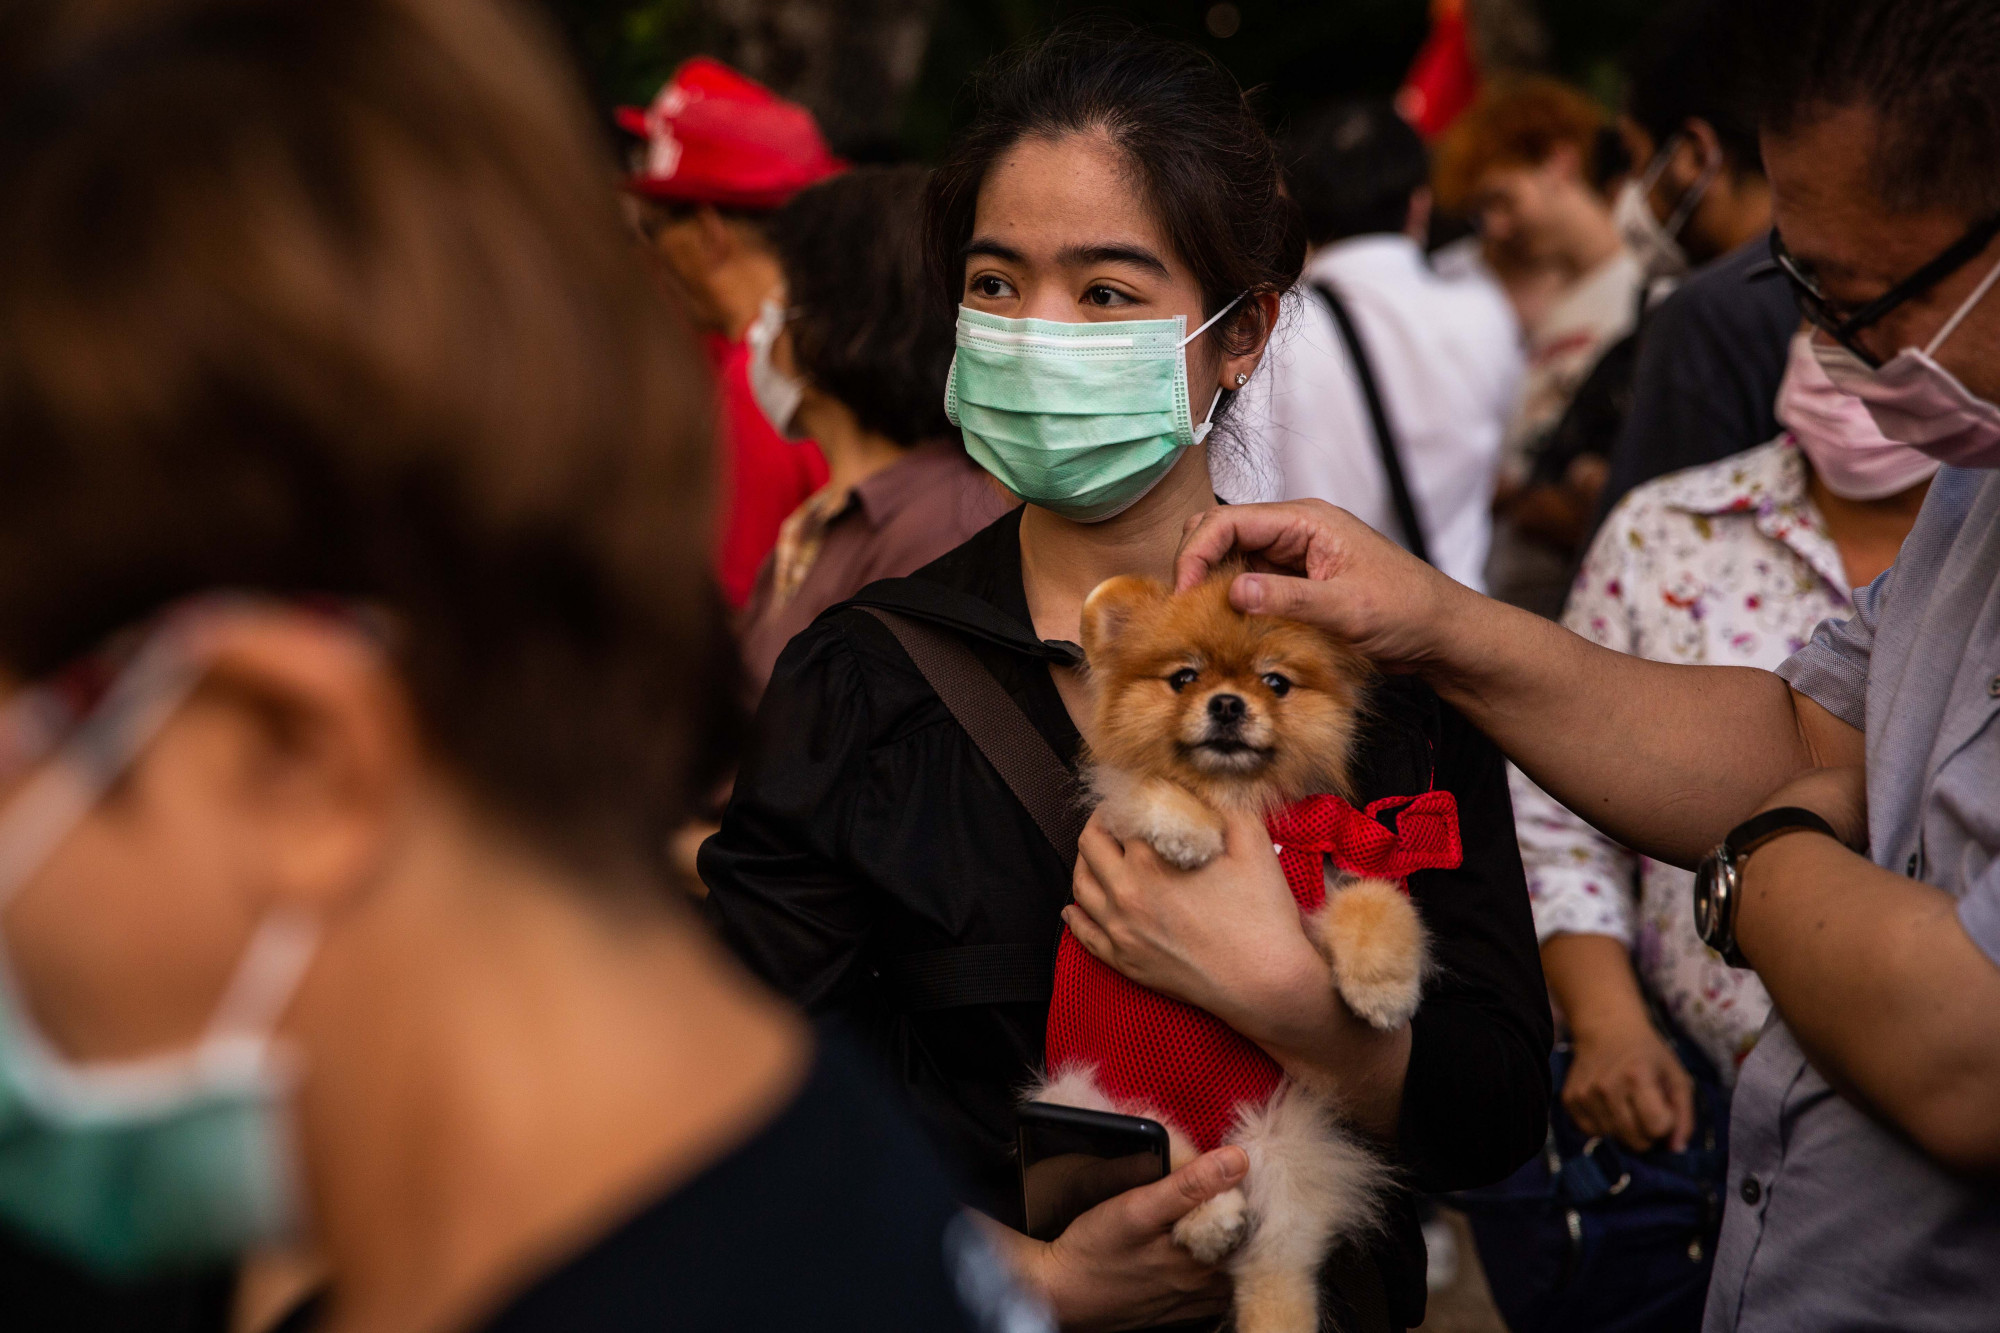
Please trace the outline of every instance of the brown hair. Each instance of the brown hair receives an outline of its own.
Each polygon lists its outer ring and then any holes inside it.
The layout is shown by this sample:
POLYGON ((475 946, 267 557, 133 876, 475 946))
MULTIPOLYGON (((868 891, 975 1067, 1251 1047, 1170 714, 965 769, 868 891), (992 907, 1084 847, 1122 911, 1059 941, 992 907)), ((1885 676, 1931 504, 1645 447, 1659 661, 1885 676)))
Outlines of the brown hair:
POLYGON ((618 218, 611 163, 536 25, 493 0, 176 0, 82 6, 23 0, 0 26, 0 473, 0 663, 28 677, 49 671, 111 631, 189 594, 216 588, 360 599, 393 613, 403 674, 434 756, 519 835, 579 869, 636 871, 731 739, 733 680, 706 558, 709 406, 692 335, 651 284, 618 218))
POLYGON ((1497 166, 1538 166, 1560 147, 1574 148, 1587 179, 1609 118, 1603 109, 1584 93, 1547 77, 1526 76, 1491 86, 1451 127, 1434 148, 1433 185, 1439 206, 1458 213, 1467 209, 1482 174, 1497 166))

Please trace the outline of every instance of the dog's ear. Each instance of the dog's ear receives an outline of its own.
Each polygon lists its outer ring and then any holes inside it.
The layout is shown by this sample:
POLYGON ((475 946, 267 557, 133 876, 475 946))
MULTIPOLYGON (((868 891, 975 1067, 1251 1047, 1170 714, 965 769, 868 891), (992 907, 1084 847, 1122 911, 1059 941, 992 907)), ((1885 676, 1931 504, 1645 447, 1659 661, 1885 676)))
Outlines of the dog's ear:
POLYGON ((1165 598, 1167 590, 1157 581, 1131 576, 1118 576, 1100 583, 1087 597, 1081 615, 1082 644, 1087 658, 1094 659, 1111 644, 1130 621, 1134 613, 1165 598))

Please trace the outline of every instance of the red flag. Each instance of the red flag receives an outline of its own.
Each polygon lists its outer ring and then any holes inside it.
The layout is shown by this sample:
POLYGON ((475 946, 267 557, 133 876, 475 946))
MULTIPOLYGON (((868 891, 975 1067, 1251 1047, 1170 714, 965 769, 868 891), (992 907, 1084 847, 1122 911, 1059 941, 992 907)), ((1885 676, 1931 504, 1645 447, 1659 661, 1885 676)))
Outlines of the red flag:
POLYGON ((1442 133, 1472 102, 1478 90, 1479 75, 1470 50, 1463 0, 1432 0, 1432 28, 1395 98, 1397 111, 1428 140, 1442 133))

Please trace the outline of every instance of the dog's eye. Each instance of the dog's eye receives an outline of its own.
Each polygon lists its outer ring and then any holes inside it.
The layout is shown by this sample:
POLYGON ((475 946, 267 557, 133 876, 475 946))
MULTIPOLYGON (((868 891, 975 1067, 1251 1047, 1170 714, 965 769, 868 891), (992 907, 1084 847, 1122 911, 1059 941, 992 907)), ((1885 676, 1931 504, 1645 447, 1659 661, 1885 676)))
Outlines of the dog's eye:
POLYGON ((1266 674, 1260 679, 1277 697, 1284 697, 1292 687, 1292 682, 1283 675, 1275 672, 1266 674))
POLYGON ((1172 689, 1179 693, 1198 678, 1198 672, 1191 668, 1182 668, 1169 676, 1167 680, 1172 689))

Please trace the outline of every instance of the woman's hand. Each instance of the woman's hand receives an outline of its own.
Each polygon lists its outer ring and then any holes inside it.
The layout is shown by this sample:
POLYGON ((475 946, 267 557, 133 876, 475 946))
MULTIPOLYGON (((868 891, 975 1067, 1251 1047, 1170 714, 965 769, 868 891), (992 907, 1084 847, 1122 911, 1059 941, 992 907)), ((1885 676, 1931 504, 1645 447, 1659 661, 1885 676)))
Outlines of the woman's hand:
POLYGON ((1235 555, 1249 558, 1252 571, 1236 578, 1231 600, 1242 611, 1300 620, 1327 630, 1345 640, 1386 670, 1414 670, 1439 659, 1446 636, 1463 628, 1463 617, 1479 612, 1485 600, 1402 549, 1347 512, 1315 499, 1281 503, 1216 507, 1190 520, 1177 558, 1175 583, 1182 591, 1206 578, 1213 568, 1235 555))
POLYGON ((1643 1152, 1665 1139, 1676 1152, 1685 1149, 1695 1127, 1692 1079, 1668 1045, 1649 1022, 1630 1028, 1573 1032, 1574 1059, 1561 1092, 1562 1103, 1578 1127, 1586 1133, 1613 1138, 1634 1151, 1643 1152))
POLYGON ((1309 942, 1263 821, 1253 814, 1228 815, 1223 855, 1198 870, 1183 873, 1167 865, 1143 842, 1120 843, 1094 814, 1081 836, 1074 878, 1075 903, 1063 912, 1065 922, 1087 950, 1121 974, 1142 985, 1210 1013, 1256 1041, 1302 987, 1322 996, 1331 990, 1326 965, 1309 942))
POLYGON ((1021 1280, 1044 1296, 1064 1329, 1095 1330, 1127 1329, 1218 1314, 1228 1309, 1231 1286, 1222 1271, 1198 1262, 1172 1240, 1173 1225, 1197 1206, 1239 1184, 1248 1171, 1248 1157, 1240 1148, 1229 1146, 1209 1152, 1158 1182, 1121 1193, 1080 1215, 1054 1242, 1038 1242, 993 1222, 988 1229, 1014 1265, 1021 1280))

